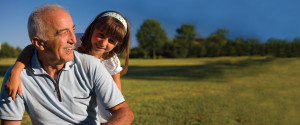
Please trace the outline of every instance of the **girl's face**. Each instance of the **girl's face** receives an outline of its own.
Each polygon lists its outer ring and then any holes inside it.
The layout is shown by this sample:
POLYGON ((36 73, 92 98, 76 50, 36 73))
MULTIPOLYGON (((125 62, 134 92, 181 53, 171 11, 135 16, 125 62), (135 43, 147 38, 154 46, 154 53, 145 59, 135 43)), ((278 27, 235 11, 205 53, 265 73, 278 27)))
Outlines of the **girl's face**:
POLYGON ((104 53, 109 52, 118 44, 118 43, 119 42, 114 39, 109 37, 105 34, 102 31, 101 33, 101 29, 97 29, 97 27, 93 32, 92 36, 91 37, 91 42, 92 48, 90 54, 94 56, 95 57, 100 59, 104 53))

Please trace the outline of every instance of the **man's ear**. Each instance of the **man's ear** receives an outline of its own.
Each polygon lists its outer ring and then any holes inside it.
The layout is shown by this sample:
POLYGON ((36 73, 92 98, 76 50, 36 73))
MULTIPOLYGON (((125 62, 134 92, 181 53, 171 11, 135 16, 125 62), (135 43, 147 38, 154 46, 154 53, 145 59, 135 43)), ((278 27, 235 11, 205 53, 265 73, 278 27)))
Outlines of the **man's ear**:
POLYGON ((37 37, 33 37, 32 41, 31 41, 34 46, 39 50, 44 50, 44 41, 40 39, 37 37))

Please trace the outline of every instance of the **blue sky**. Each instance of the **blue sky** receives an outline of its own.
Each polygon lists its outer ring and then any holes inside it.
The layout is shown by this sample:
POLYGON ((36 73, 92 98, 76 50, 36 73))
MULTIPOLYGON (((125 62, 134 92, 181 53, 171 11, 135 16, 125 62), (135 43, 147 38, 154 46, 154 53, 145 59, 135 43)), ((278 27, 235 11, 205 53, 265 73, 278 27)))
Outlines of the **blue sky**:
POLYGON ((155 19, 161 22, 162 27, 164 28, 170 39, 174 38, 177 29, 183 24, 191 24, 195 25, 197 33, 199 33, 201 37, 206 37, 215 32, 217 28, 225 28, 230 31, 228 35, 232 39, 237 37, 250 38, 254 37, 259 39, 263 42, 270 38, 286 39, 291 40, 300 36, 300 0, 127 0, 113 0, 109 1, 95 0, 47 0, 28 0, 24 1, 18 0, 0 0, 0 43, 6 42, 15 47, 23 48, 30 43, 27 31, 27 21, 29 14, 37 7, 49 3, 53 3, 60 4, 69 11, 76 26, 76 33, 82 33, 95 16, 106 10, 114 10, 119 12, 125 16, 129 21, 131 25, 132 35, 132 47, 137 46, 136 34, 138 29, 145 19, 155 19))

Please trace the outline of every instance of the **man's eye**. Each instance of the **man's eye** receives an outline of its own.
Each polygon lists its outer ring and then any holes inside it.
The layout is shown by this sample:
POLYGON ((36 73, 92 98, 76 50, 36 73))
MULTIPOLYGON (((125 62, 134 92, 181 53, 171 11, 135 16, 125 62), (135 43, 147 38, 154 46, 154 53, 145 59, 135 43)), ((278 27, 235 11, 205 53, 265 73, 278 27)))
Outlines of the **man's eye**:
POLYGON ((59 35, 64 35, 70 33, 66 30, 59 32, 59 35))

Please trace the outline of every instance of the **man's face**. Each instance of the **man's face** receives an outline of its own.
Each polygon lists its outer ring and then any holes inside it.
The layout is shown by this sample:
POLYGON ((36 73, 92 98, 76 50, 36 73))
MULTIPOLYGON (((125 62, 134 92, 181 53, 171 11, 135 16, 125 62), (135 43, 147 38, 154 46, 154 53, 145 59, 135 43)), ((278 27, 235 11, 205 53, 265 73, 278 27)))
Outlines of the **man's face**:
POLYGON ((75 34, 74 33, 75 27, 73 23, 72 19, 68 12, 65 12, 67 11, 60 9, 55 10, 57 11, 47 12, 49 13, 44 15, 45 23, 46 31, 47 29, 46 35, 48 39, 48 40, 44 42, 44 51, 47 56, 42 58, 47 58, 55 63, 58 64, 64 63, 70 61, 74 58, 73 49, 74 51, 74 45, 76 42, 75 34))

